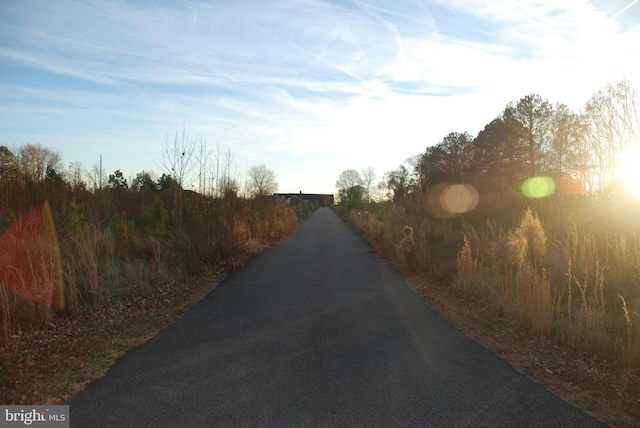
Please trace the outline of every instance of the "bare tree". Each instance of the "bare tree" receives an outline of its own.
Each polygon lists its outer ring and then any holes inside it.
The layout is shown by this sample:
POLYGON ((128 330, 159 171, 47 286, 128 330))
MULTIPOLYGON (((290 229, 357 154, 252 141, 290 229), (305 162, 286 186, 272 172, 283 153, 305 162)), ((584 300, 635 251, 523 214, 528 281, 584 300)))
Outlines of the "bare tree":
POLYGON ((218 195, 224 197, 237 196, 240 188, 237 170, 235 168, 234 156, 229 149, 227 150, 222 159, 223 164, 221 174, 218 178, 218 195))
POLYGON ((169 138, 168 133, 165 138, 159 163, 168 174, 173 176, 180 188, 184 188, 187 183, 185 182, 194 168, 196 159, 195 154, 196 144, 197 138, 191 138, 184 127, 181 133, 177 131, 173 140, 169 138))
POLYGON ((81 162, 72 162, 69 166, 69 180, 71 184, 73 189, 86 189, 87 185, 84 180, 85 170, 81 162))
POLYGON ((220 185, 220 173, 221 175, 220 165, 223 155, 223 147, 220 142, 220 140, 217 141, 214 153, 215 166, 212 162, 212 170, 210 176, 210 186, 214 197, 219 197, 222 195, 220 185))
POLYGON ((384 180, 380 180, 375 186, 375 200, 379 202, 380 202, 384 201, 387 194, 387 184, 384 180))
POLYGON ((549 170, 561 173, 567 172, 581 167, 577 153, 578 144, 581 137, 580 130, 581 129, 578 116, 574 113, 565 104, 557 104, 552 122, 551 131, 551 149, 549 159, 549 170))
POLYGON ((269 195, 273 193, 277 190, 278 186, 275 173, 267 168, 264 164, 250 167, 247 173, 247 177, 248 181, 247 185, 249 196, 265 195, 269 195))
POLYGON ((177 233, 180 234, 182 225, 183 191, 186 185, 186 181, 194 168, 196 163, 195 152, 197 139, 191 138, 183 127, 182 133, 177 131, 173 140, 169 138, 168 133, 165 138, 159 163, 165 170, 175 181, 178 186, 173 186, 173 215, 176 220, 175 225, 177 233))
POLYGON ((619 157, 624 155, 625 150, 640 136, 640 122, 636 106, 637 101, 635 91, 631 86, 628 80, 619 81, 615 86, 608 85, 603 89, 594 94, 587 102, 581 114, 587 130, 586 137, 597 168, 596 174, 598 177, 601 190, 609 185, 615 173, 616 163, 619 157))
POLYGON ((201 137, 199 141, 197 158, 198 166, 198 193, 205 195, 209 194, 211 189, 209 186, 210 182, 208 175, 210 167, 211 159, 211 152, 208 147, 206 140, 201 137))
POLYGON ((95 190, 103 188, 104 183, 104 177, 106 177, 106 172, 104 168, 101 171, 101 165, 94 164, 88 172, 87 170, 87 177, 88 183, 91 189, 95 190))
POLYGON ((374 167, 369 167, 362 170, 360 174, 362 181, 362 185, 365 191, 364 199, 368 202, 373 199, 372 193, 373 193, 374 182, 376 178, 376 173, 374 167))
POLYGON ((355 170, 351 169, 350 170, 346 170, 341 173, 338 178, 335 185, 338 190, 346 190, 351 188, 355 186, 362 186, 363 182, 359 172, 355 170))
POLYGON ((61 171, 62 167, 62 162, 59 154, 49 149, 38 144, 27 144, 19 148, 16 158, 17 163, 20 173, 25 180, 40 182, 44 180, 48 168, 57 171, 61 171))

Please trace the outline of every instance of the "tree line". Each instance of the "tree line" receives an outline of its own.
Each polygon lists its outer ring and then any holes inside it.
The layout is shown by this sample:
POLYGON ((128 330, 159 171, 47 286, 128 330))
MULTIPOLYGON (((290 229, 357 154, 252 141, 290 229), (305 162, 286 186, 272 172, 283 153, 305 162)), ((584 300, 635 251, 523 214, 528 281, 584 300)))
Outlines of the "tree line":
POLYGON ((473 208, 495 213, 519 201, 526 204, 531 201, 524 201, 521 186, 527 179, 540 176, 550 177, 553 181, 553 192, 545 195, 576 197, 586 194, 592 200, 605 198, 609 202, 623 198, 621 178, 617 176, 622 159, 635 153, 640 142, 640 123, 638 117, 636 92, 628 80, 623 80, 614 85, 608 85, 591 96, 579 113, 574 112, 565 104, 553 104, 536 94, 530 94, 515 102, 508 103, 502 112, 474 137, 466 132, 451 132, 438 143, 427 147, 423 153, 413 156, 396 169, 385 173, 383 180, 373 189, 369 171, 360 173, 354 170, 343 171, 336 184, 339 195, 344 203, 354 205, 370 199, 376 189, 400 206, 420 195, 427 195, 440 183, 468 183, 473 185, 479 195, 479 205, 473 208))
POLYGON ((108 175, 98 164, 87 170, 80 162, 72 162, 65 171, 60 154, 39 144, 25 144, 12 151, 9 147, 0 145, 0 179, 4 181, 18 181, 35 183, 48 182, 64 182, 73 189, 85 189, 96 190, 105 187, 120 189, 130 189, 135 191, 168 188, 174 181, 181 189, 192 189, 203 195, 218 197, 229 192, 239 193, 247 197, 272 194, 277 190, 278 185, 275 173, 263 164, 250 167, 247 171, 243 187, 240 176, 234 166, 234 157, 230 150, 225 151, 219 143, 212 150, 202 136, 192 137, 184 130, 175 134, 174 138, 165 137, 158 163, 163 171, 162 176, 154 178, 152 173, 143 170, 128 182, 122 171, 118 169, 108 175))

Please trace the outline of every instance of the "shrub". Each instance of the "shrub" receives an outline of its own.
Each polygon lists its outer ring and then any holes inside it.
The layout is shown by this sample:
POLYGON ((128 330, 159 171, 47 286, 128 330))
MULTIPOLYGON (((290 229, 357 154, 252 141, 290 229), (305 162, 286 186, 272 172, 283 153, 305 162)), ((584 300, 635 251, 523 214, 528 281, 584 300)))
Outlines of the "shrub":
POLYGON ((402 267, 408 271, 411 272, 415 270, 417 266, 416 247, 413 228, 409 226, 404 226, 402 230, 402 237, 396 248, 397 257, 402 267))
POLYGON ((529 266, 536 267, 541 266, 547 253, 547 240, 542 223, 537 216, 531 209, 527 209, 521 222, 517 229, 509 233, 508 238, 508 253, 507 257, 511 266, 516 269, 525 269, 529 266))

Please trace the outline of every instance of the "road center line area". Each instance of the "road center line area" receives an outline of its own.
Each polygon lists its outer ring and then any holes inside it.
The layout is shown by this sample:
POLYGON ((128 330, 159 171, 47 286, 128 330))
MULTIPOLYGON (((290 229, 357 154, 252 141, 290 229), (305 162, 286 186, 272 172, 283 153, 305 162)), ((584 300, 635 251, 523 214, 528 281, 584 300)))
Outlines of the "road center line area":
POLYGON ((233 273, 187 314, 138 347, 118 359, 105 376, 88 385, 84 391, 65 402, 71 407, 71 426, 78 427, 387 427, 592 427, 604 425, 532 381, 442 319, 427 302, 415 294, 391 264, 371 252, 371 248, 328 208, 321 208, 280 243, 233 273))

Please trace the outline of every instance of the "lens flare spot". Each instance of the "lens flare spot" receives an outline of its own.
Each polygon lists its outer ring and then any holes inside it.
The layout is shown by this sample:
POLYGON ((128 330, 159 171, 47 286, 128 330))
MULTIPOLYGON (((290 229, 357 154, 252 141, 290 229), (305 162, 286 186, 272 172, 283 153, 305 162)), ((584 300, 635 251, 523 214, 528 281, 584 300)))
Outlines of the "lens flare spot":
POLYGON ((0 283, 22 297, 36 303, 61 309, 64 307, 64 300, 62 276, 59 250, 52 215, 48 203, 44 203, 40 208, 35 209, 19 218, 0 237, 0 283))
POLYGON ((471 211, 477 206, 479 197, 477 192, 473 186, 465 184, 457 184, 448 186, 440 196, 440 202, 443 208, 447 211, 454 214, 460 214, 471 211))
POLYGON ((479 197, 478 193, 474 187, 468 184, 461 184, 441 183, 433 187, 428 196, 428 209, 431 215, 441 218, 445 218, 471 211, 476 208, 479 201, 479 197))
POLYGON ((548 197, 555 193, 556 187, 555 181, 551 177, 545 176, 537 176, 527 179, 521 186, 521 191, 525 197, 535 199, 548 197))

